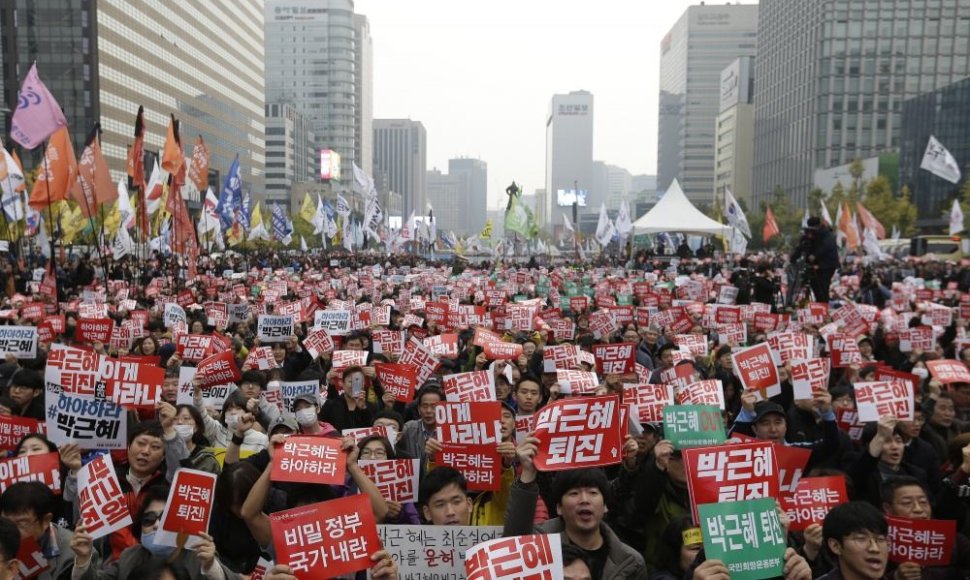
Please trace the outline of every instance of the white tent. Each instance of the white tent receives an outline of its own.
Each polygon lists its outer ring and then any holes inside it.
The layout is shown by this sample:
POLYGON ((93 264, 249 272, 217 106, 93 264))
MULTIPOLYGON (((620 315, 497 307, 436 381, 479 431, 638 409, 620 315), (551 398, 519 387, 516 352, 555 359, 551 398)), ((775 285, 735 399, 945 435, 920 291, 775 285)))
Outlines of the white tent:
POLYGON ((633 223, 633 230, 635 234, 670 232, 685 233, 701 235, 731 235, 731 227, 713 220, 702 213, 692 205, 683 192, 678 182, 674 180, 667 191, 656 205, 633 223))

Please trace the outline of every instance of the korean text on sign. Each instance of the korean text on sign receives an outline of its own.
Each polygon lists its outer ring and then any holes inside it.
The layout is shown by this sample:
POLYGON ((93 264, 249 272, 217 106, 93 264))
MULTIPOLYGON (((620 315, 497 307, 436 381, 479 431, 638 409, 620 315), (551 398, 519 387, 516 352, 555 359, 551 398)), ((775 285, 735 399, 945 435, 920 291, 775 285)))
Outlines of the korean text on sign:
POLYGON ((561 538, 559 534, 537 534, 533 535, 510 537, 492 540, 475 546, 467 551, 465 557, 465 570, 467 580, 491 580, 495 578, 528 578, 538 580, 562 578, 563 566, 561 548, 561 538))
POLYGON ((473 445, 496 444, 501 441, 501 404, 497 402, 441 402, 436 405, 437 438, 442 444, 473 445))
POLYGON ((346 467, 344 455, 341 451, 341 441, 318 437, 296 436, 287 438, 281 446, 274 452, 271 479, 275 481, 285 481, 311 483, 338 484, 344 483, 344 476, 346 467))
POLYGON ((482 445, 468 445, 442 444, 442 450, 435 459, 435 463, 452 467, 462 473, 466 480, 469 490, 478 491, 496 491, 501 490, 502 460, 498 453, 497 446, 492 444, 482 445))
POLYGON ((94 539, 100 538, 120 529, 126 528, 132 524, 132 517, 109 455, 102 455, 91 461, 78 472, 78 500, 81 519, 88 533, 94 539))
POLYGON ((802 531, 810 525, 816 523, 821 524, 829 511, 835 506, 848 501, 844 476, 838 476, 814 477, 800 478, 793 492, 782 496, 781 503, 787 514, 790 522, 789 527, 790 531, 802 531))
POLYGON ((775 502, 770 499, 745 500, 701 505, 699 521, 703 537, 705 552, 708 558, 722 561, 729 570, 732 580, 758 580, 780 576, 784 566, 783 557, 787 547, 785 531, 781 524, 775 502))
POLYGON ((362 470, 377 487, 384 499, 403 503, 414 502, 418 501, 418 479, 420 471, 420 459, 390 459, 388 460, 360 460, 359 463, 362 470))
POLYGON ((753 499, 779 497, 779 482, 773 445, 768 442, 754 442, 721 447, 693 448, 683 450, 684 462, 688 483, 688 490, 695 516, 697 506, 707 503, 732 502, 753 499))
POLYGON ((539 470, 550 471, 615 464, 620 462, 623 437, 621 430, 618 395, 561 400, 542 408, 536 415, 536 436, 540 441, 535 463, 539 470))

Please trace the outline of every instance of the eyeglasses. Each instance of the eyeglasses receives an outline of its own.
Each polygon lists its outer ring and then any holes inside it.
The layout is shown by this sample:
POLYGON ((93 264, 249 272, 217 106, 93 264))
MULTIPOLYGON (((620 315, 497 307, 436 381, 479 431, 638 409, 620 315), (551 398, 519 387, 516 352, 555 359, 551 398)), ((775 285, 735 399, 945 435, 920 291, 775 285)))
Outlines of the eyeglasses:
POLYGON ((162 517, 162 512, 146 512, 142 519, 142 527, 149 527, 155 525, 162 517))
POLYGON ((888 545, 888 538, 884 535, 876 535, 859 533, 849 535, 846 539, 860 548, 868 548, 874 541, 879 549, 888 545))
POLYGON ((378 449, 365 449, 360 452, 360 457, 364 459, 376 458, 379 459, 387 459, 387 451, 382 448, 378 449))

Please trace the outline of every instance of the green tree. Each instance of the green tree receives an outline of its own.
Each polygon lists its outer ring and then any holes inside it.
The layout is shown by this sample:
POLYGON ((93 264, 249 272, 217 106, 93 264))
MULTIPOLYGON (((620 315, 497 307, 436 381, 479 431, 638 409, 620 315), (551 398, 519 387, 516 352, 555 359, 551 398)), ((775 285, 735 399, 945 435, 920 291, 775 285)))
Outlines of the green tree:
POLYGON ((852 181, 848 194, 848 201, 850 205, 854 207, 856 202, 860 200, 864 192, 865 185, 862 180, 862 176, 864 172, 864 167, 861 159, 856 158, 850 163, 849 171, 852 181))
MULTIPOLYGON (((964 184, 962 190, 960 204, 964 217, 964 233, 967 234, 967 220, 970 215, 970 179, 967 179, 964 184)), ((969 167, 967 171, 970 171, 969 167)))

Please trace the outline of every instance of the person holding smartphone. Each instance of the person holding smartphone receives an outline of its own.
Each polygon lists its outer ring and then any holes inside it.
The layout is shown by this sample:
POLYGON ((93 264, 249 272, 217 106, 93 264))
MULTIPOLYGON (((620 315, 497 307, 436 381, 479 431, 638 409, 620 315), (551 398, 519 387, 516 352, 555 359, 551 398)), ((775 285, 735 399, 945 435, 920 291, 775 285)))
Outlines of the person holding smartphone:
POLYGON ((324 404, 319 415, 320 420, 329 423, 342 432, 347 429, 371 427, 377 410, 374 405, 368 404, 366 394, 366 379, 363 369, 357 365, 345 369, 342 374, 343 395, 338 398, 328 399, 324 404))

